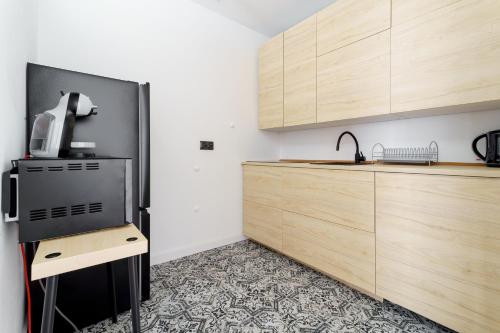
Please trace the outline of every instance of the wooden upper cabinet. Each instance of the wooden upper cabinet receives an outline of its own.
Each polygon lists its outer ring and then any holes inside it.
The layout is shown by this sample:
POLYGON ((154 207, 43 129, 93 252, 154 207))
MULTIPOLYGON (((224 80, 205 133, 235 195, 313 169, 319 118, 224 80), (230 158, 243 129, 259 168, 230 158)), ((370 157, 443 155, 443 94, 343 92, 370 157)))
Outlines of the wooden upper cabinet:
POLYGON ((284 36, 282 32, 265 44, 259 51, 259 128, 263 129, 283 127, 284 88, 284 36))
POLYGON ((472 177, 376 173, 376 180, 376 263, 377 269, 376 294, 460 332, 500 332, 500 179, 472 177))
POLYGON ((318 58, 317 89, 317 123, 388 114, 390 113, 390 31, 387 30, 324 55, 318 58))
POLYGON ((391 22, 391 0, 339 0, 317 14, 318 26, 317 25, 318 33, 318 56, 322 55, 350 44, 390 28, 391 22))
POLYGON ((461 105, 488 102, 500 100, 500 17, 500 1, 490 0, 479 1, 475 0, 420 0, 416 1, 400 0, 393 0, 392 55, 392 112, 401 112, 461 105))
POLYGON ((316 16, 314 15, 284 33, 284 126, 311 124, 316 122, 316 20, 316 16))
POLYGON ((372 232, 374 231, 374 172, 338 170, 295 168, 283 168, 282 209, 289 211, 350 227, 372 232))

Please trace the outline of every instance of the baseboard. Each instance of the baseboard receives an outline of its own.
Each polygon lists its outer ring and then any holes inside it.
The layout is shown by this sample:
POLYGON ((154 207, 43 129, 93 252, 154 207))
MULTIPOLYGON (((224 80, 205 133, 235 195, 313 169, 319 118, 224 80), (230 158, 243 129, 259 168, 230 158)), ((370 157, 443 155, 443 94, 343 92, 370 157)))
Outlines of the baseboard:
POLYGON ((175 248, 171 250, 158 253, 152 254, 150 258, 150 265, 154 265, 159 264, 204 251, 219 247, 247 239, 246 237, 240 234, 232 237, 228 237, 199 244, 190 245, 188 246, 175 248))

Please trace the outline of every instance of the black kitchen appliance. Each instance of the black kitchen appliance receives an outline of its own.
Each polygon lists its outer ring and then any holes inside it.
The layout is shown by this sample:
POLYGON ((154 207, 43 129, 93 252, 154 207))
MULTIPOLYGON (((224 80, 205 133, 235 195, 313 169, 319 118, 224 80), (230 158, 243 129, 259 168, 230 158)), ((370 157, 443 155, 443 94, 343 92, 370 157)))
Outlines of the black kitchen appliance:
POLYGON ((19 224, 19 239, 21 243, 30 242, 87 232, 132 223, 132 168, 130 159, 110 158, 91 158, 89 159, 24 159, 13 161, 13 168, 10 173, 11 181, 15 181, 14 192, 8 182, 4 183, 5 191, 9 189, 13 192, 10 196, 17 203, 12 207, 16 212, 9 212, 10 221, 16 220, 19 224))
MULTIPOLYGON (((72 140, 78 142, 91 140, 96 143, 91 152, 97 156, 113 156, 130 158, 132 166, 132 189, 131 193, 132 207, 132 221, 149 241, 149 214, 147 209, 150 205, 149 184, 149 83, 143 84, 29 63, 27 67, 27 141, 26 152, 28 153, 33 124, 37 115, 54 107, 61 98, 60 92, 77 92, 91 97, 93 103, 99 106, 98 119, 82 119, 74 129, 72 140)), ((80 329, 111 317, 112 311, 109 276, 106 265, 100 265, 81 270, 64 274, 59 278, 57 305, 80 329)), ((127 260, 113 262, 114 279, 118 312, 130 310, 127 260)), ((43 301, 43 293, 37 281, 30 282, 32 298, 32 322, 33 332, 37 332, 40 326, 43 301)), ((149 253, 139 256, 139 272, 140 296, 142 300, 149 299, 150 272, 149 253)), ((73 332, 72 327, 56 313, 55 320, 55 330, 62 333, 73 332)), ((28 252, 28 261, 32 260, 36 243, 31 243, 32 250, 28 252)))
POLYGON ((481 135, 474 139, 472 144, 472 148, 474 152, 481 160, 485 161, 487 166, 492 167, 500 167, 500 130, 495 130, 481 135), (484 155, 479 152, 478 146, 479 140, 485 139, 486 148, 484 155))

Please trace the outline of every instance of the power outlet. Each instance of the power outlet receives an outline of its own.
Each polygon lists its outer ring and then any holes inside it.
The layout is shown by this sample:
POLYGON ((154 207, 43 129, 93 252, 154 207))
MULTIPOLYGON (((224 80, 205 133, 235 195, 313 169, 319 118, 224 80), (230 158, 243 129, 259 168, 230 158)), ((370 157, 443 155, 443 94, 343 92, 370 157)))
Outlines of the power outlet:
POLYGON ((200 150, 214 150, 214 142, 212 141, 200 141, 200 150))

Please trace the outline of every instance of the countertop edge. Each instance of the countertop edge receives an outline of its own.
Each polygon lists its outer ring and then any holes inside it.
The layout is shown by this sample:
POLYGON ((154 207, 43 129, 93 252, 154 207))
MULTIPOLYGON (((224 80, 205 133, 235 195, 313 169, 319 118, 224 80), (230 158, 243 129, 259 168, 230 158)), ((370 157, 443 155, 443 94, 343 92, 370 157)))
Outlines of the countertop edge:
POLYGON ((484 166, 459 166, 439 165, 429 166, 407 165, 386 165, 382 164, 360 165, 331 165, 311 164, 306 162, 302 163, 270 162, 259 162, 250 161, 246 162, 242 162, 242 165, 276 167, 297 168, 320 169, 356 171, 372 172, 416 174, 437 175, 458 176, 490 178, 500 178, 500 168, 492 168, 484 166))

